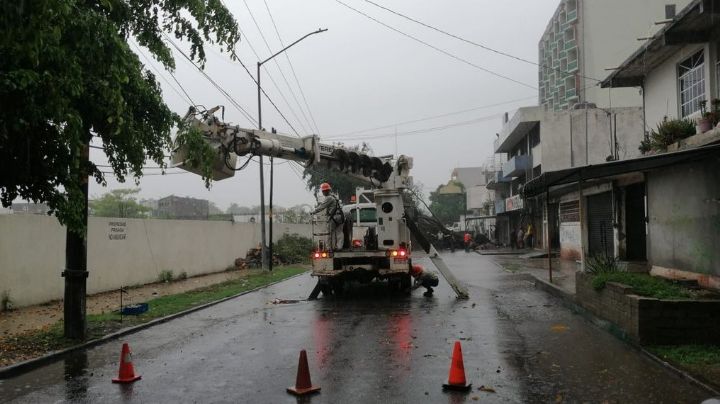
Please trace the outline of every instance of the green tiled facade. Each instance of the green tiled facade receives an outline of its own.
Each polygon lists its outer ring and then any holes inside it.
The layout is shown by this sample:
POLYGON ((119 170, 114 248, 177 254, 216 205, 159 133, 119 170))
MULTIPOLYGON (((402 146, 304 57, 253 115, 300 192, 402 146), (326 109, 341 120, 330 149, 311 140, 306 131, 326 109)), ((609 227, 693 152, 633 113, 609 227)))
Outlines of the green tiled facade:
POLYGON ((580 50, 577 45, 578 27, 579 20, 578 15, 578 0, 563 0, 560 4, 549 24, 539 44, 539 96, 540 104, 554 111, 567 109, 580 100, 578 96, 579 90, 579 62, 580 50))

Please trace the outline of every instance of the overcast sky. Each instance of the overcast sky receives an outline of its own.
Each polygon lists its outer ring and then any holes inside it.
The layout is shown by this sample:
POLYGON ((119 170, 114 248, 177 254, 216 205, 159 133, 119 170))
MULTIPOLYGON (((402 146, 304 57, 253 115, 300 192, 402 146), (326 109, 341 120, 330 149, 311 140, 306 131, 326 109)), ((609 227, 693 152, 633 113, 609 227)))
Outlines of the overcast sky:
MULTIPOLYGON (((276 64, 270 61, 261 75, 263 87, 300 135, 314 133, 313 117, 321 138, 351 144, 367 141, 377 155, 399 153, 414 157, 413 178, 424 185, 425 194, 448 181, 453 167, 481 166, 490 160, 496 132, 501 129, 501 113, 537 102, 537 67, 484 50, 403 19, 362 0, 340 0, 394 28, 475 65, 464 63, 379 24, 332 0, 225 0, 244 33, 236 51, 254 74, 257 58, 251 46, 263 59, 282 48, 266 8, 266 1, 285 45, 318 28, 328 28, 327 32, 309 37, 287 51, 309 107, 308 112, 286 57, 282 55, 275 57, 293 91, 288 88, 276 64), (267 48, 249 12, 249 7, 271 49, 267 48), (492 75, 481 68, 506 76, 527 86, 492 75), (447 116, 404 124, 437 115, 447 116), (272 84, 271 76, 281 91, 272 84)), ((548 21, 558 4, 558 0, 453 0, 376 0, 379 4, 469 40, 533 61, 538 57, 537 43, 548 21)), ((146 176, 140 181, 141 197, 158 198, 171 194, 209 199, 225 209, 232 201, 242 205, 259 205, 259 170, 256 162, 233 178, 217 182, 207 191, 201 178, 192 174, 146 176)), ((206 72, 255 119, 257 115, 256 85, 239 64, 209 45, 206 72)), ((226 105, 226 121, 250 128, 255 125, 245 117, 191 65, 176 52, 176 78, 195 103, 207 106, 226 105)), ((290 164, 275 162, 275 204, 285 206, 315 202, 290 164)), ((170 108, 182 115, 188 107, 179 87, 154 59, 149 67, 160 70, 164 97, 170 108)), ((263 127, 276 127, 281 133, 294 133, 267 101, 263 100, 263 127)), ((109 175, 107 188, 91 183, 91 198, 111 189, 136 186, 131 179, 121 185, 109 175)), ((100 165, 106 161, 101 150, 92 149, 90 158, 100 165)), ((142 62, 149 53, 143 49, 142 62)))

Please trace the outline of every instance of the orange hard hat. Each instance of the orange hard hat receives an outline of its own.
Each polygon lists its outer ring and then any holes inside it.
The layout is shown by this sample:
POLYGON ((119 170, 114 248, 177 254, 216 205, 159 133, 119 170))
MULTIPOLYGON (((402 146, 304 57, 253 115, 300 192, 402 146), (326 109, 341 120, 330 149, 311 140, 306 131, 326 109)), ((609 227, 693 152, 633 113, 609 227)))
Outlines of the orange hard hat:
POLYGON ((411 275, 415 276, 418 275, 423 272, 423 270, 422 266, 418 265, 412 265, 410 271, 411 275))
POLYGON ((324 192, 325 191, 330 191, 331 189, 331 187, 329 183, 325 182, 320 185, 320 190, 324 192))

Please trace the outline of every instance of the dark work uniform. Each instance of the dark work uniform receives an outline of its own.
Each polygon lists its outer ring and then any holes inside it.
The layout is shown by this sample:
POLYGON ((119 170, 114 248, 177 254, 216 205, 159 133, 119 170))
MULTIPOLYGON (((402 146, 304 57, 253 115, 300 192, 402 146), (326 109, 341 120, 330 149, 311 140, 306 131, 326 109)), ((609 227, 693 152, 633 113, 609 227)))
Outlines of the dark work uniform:
POLYGON ((432 295, 433 291, 432 287, 438 287, 439 281, 437 274, 430 272, 423 271, 423 273, 415 279, 414 289, 422 286, 428 290, 423 294, 426 296, 432 295))

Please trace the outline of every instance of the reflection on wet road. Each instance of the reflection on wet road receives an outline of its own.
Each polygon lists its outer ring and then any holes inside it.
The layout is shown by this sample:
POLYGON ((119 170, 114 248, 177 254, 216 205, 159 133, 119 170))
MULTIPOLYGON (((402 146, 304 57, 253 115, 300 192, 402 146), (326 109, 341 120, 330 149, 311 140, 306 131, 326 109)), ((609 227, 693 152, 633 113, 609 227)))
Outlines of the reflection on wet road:
MULTIPOLYGON (((144 379, 130 386, 118 386, 109 381, 116 373, 121 341, 113 341, 12 379, 0 381, 0 398, 10 402, 223 402, 286 403, 390 402, 406 403, 517 402, 609 402, 698 403, 709 395, 640 355, 636 351, 562 307, 560 302, 535 289, 527 277, 504 273, 487 257, 459 252, 447 255, 447 263, 470 288, 470 300, 457 302, 451 289, 442 282, 432 298, 425 298, 419 290, 409 297, 389 296, 382 285, 372 285, 357 289, 346 298, 303 301, 314 284, 308 274, 126 337, 131 346, 136 370, 144 379), (474 384, 469 394, 443 393, 441 386, 448 374, 452 344, 461 340, 468 381, 474 384), (323 387, 320 395, 299 400, 284 392, 294 382, 299 350, 307 349, 313 383, 323 387)), ((429 261, 418 259, 427 268, 433 269, 429 261)))

